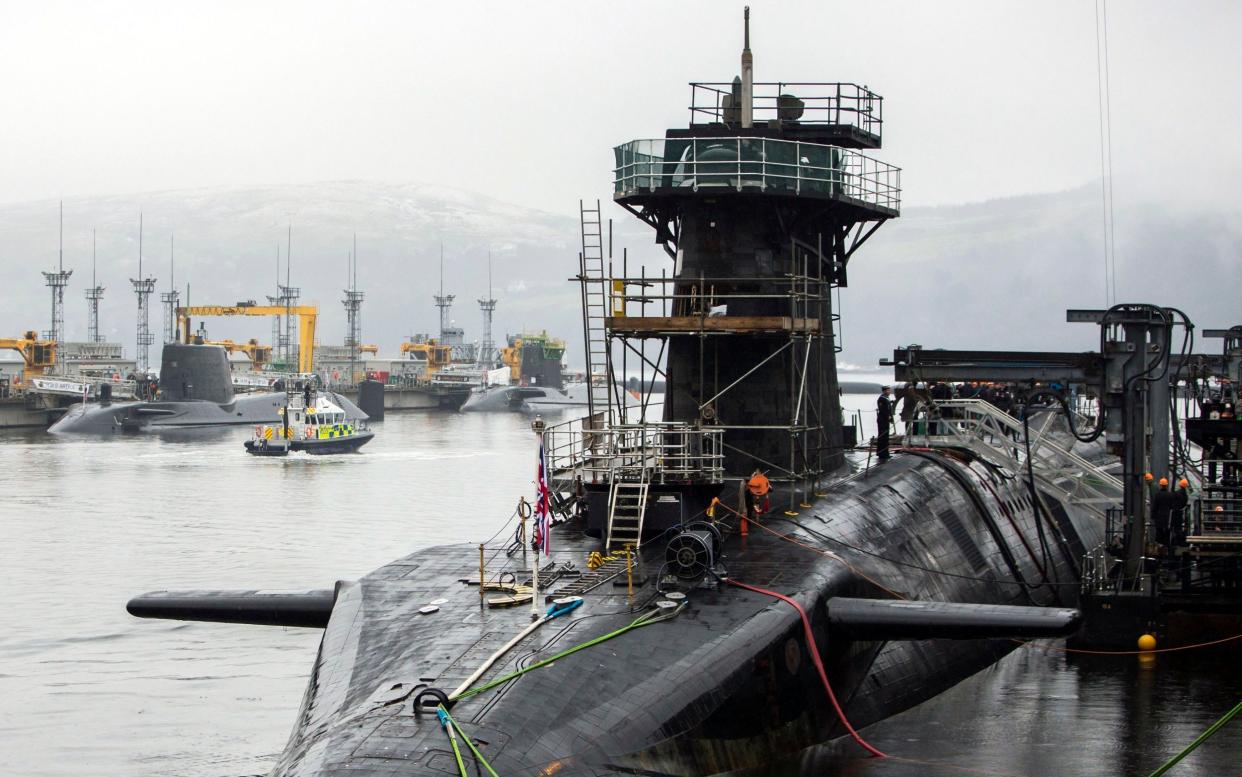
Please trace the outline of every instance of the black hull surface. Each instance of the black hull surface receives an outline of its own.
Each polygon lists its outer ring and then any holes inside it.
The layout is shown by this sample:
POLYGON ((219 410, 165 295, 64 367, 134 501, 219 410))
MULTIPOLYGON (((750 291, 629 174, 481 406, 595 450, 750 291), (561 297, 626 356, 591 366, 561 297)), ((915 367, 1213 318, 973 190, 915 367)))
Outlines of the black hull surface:
MULTIPOLYGON (((1044 494, 1054 514, 1040 533, 1024 485, 963 456, 911 453, 826 487, 814 507, 793 518, 776 516, 744 537, 729 533, 723 545, 723 565, 732 580, 790 595, 805 608, 834 690, 854 727, 864 727, 927 700, 1016 649, 1021 642, 1010 639, 926 639, 881 641, 849 638, 828 624, 833 597, 1073 607, 1078 587, 1074 559, 1103 536, 1099 521, 1044 494)), ((675 619, 637 629, 450 706, 453 715, 500 774, 604 775, 609 774, 694 775, 796 762, 800 751, 846 734, 814 671, 798 614, 780 600, 709 580, 687 589, 688 605, 675 619)), ((273 775, 409 775, 457 773, 447 736, 432 713, 415 714, 411 702, 425 689, 453 690, 492 653, 530 623, 529 608, 480 608, 478 589, 460 581, 477 576, 478 557, 460 545, 422 550, 339 588, 301 713, 273 775), (442 598, 438 611, 424 615, 419 609, 442 598)), ((626 625, 657 594, 652 583, 663 560, 664 542, 645 545, 634 611, 624 589, 607 583, 585 594, 585 606, 529 636, 486 673, 481 683, 626 625)), ((555 530, 551 560, 583 565, 596 542, 567 524, 555 530)), ((508 568, 524 578, 519 555, 508 568)))
POLYGON ((369 431, 360 431, 345 437, 322 439, 291 440, 286 443, 280 440, 269 442, 265 445, 255 440, 247 440, 244 444, 246 452, 258 456, 284 456, 291 452, 304 452, 311 455, 321 455, 340 454, 356 452, 374 437, 374 433, 369 431))
POLYGON ((303 451, 312 455, 323 455, 355 452, 368 442, 374 437, 374 433, 369 431, 359 431, 345 437, 322 439, 292 440, 292 450, 297 451, 303 451))

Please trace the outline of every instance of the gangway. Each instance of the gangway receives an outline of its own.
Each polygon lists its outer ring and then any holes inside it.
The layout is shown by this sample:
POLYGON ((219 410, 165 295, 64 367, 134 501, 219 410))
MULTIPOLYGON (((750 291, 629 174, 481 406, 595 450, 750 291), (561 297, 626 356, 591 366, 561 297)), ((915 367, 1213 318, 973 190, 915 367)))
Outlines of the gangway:
POLYGON ((1066 501, 1081 506, 1103 517, 1122 487, 1119 479, 1053 438, 1051 433, 1058 414, 1050 411, 1030 420, 1029 428, 1011 415, 982 399, 953 399, 921 404, 913 424, 915 432, 907 435, 907 444, 913 447, 945 447, 964 448, 990 462, 1016 473, 1025 471, 1028 456, 1035 476, 1066 501))

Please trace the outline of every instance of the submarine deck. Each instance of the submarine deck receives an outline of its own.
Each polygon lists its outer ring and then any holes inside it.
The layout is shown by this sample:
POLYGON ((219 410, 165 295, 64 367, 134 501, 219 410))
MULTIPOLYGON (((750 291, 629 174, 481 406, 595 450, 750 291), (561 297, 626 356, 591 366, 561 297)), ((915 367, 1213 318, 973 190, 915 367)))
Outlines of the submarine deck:
MULTIPOLYGON (((623 573, 581 594, 584 605, 535 629, 504 654, 471 685, 476 689, 556 655, 556 661, 462 698, 450 706, 456 720, 500 773, 526 774, 550 767, 565 774, 672 773, 692 762, 697 772, 712 773, 732 764, 757 764, 845 734, 828 705, 807 655, 798 614, 786 603, 707 578, 678 586, 686 602, 670 620, 632 628, 615 638, 563 656, 565 650, 626 628, 655 601, 666 544, 652 540, 641 549, 631 606, 623 573), (762 716, 738 715, 739 710, 761 710, 762 716)), ((807 611, 829 675, 858 727, 919 703, 1017 647, 1013 640, 984 639, 937 648, 933 642, 828 639, 826 600, 833 596, 1001 604, 1053 604, 1052 595, 998 575, 1009 546, 1021 546, 1008 528, 995 527, 1006 540, 998 546, 970 515, 966 491, 945 490, 936 479, 950 462, 932 464, 920 456, 901 456, 866 475, 856 473, 824 486, 825 498, 796 521, 782 519, 779 531, 796 535, 796 543, 759 527, 746 536, 727 533, 720 552, 720 576, 790 595, 807 611), (922 532, 915 515, 945 516, 950 510, 969 522, 968 537, 922 532), (963 545, 978 571, 972 577, 955 572, 963 545), (915 557, 946 570, 910 568, 915 557), (861 556, 850 550, 850 543, 872 548, 861 556)), ((485 599, 505 597, 503 591, 478 593, 479 545, 464 543, 421 550, 391 563, 356 582, 341 583, 297 728, 273 775, 458 773, 449 740, 430 710, 414 711, 431 688, 450 695, 532 622, 529 599, 510 607, 488 607, 485 599)), ((554 529, 551 555, 506 554, 506 545, 484 545, 485 578, 524 583, 536 557, 547 573, 582 564, 601 542, 564 523, 554 529)), ((548 587, 540 590, 556 595, 575 581, 567 576, 548 587)), ((1009 558, 1031 577, 1031 564, 1009 558)))

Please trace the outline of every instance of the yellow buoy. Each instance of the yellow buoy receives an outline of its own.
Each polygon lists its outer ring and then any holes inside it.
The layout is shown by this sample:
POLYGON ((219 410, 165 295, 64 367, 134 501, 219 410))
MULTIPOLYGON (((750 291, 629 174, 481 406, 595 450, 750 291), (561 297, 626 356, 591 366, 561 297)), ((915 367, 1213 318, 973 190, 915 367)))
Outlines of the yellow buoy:
POLYGON ((1156 638, 1150 634, 1142 634, 1137 641, 1138 649, 1142 651, 1151 651, 1155 649, 1157 644, 1156 638))

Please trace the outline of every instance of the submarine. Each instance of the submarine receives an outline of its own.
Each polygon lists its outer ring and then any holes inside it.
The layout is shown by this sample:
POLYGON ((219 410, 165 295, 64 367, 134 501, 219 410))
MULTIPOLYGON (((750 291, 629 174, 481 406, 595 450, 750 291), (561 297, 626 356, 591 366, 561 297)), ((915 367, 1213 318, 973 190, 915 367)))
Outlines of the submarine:
MULTIPOLYGON (((626 279, 609 277, 601 207, 581 205, 583 248, 579 269, 588 372, 622 373, 612 362, 621 347, 665 383, 662 411, 640 414, 605 387, 592 387, 585 418, 551 425, 533 421, 531 465, 540 485, 529 527, 524 517, 511 553, 497 555, 464 543, 422 549, 364 576, 308 591, 156 591, 129 600, 134 616, 322 629, 323 635, 290 737, 270 770, 273 777, 440 775, 709 775, 749 769, 820 775, 813 753, 825 745, 862 758, 882 757, 888 742, 868 740, 866 727, 932 698, 1034 639, 1067 635, 1078 627, 1079 560, 1104 537, 1102 510, 1036 461, 1021 467, 981 444, 905 446, 883 463, 851 443, 855 431, 841 422, 833 293, 847 286, 849 263, 883 223, 900 215, 900 170, 871 155, 882 146, 883 98, 853 83, 754 82, 748 13, 740 74, 733 82, 692 84, 691 124, 615 147, 613 201, 652 228, 668 264, 626 279), (764 471, 773 489, 760 500, 745 496, 754 471, 764 471)), ((1093 474, 1096 490, 1117 497, 1114 479, 1093 474)))
MULTIPOLYGON (((284 391, 234 394, 226 351, 222 346, 173 342, 164 344, 161 357, 159 398, 151 400, 74 405, 48 429, 53 434, 104 434, 118 432, 156 432, 164 430, 275 423, 286 400, 284 391)), ((333 402, 341 407, 349 420, 367 419, 366 414, 340 394, 328 394, 333 402)))

